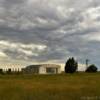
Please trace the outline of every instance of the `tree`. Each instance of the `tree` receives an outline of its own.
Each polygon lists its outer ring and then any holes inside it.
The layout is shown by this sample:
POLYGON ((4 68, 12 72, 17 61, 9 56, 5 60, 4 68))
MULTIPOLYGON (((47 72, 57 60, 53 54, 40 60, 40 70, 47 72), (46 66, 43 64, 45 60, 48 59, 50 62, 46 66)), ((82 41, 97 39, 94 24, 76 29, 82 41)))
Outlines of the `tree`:
POLYGON ((85 72, 97 72, 98 68, 93 64, 91 65, 87 68, 85 72))
POLYGON ((0 74, 3 74, 3 69, 0 69, 0 74))
POLYGON ((76 71, 78 67, 78 65, 77 61, 74 61, 76 60, 72 57, 73 58, 69 58, 66 63, 65 68, 65 72, 68 73, 72 73, 76 72, 76 71))

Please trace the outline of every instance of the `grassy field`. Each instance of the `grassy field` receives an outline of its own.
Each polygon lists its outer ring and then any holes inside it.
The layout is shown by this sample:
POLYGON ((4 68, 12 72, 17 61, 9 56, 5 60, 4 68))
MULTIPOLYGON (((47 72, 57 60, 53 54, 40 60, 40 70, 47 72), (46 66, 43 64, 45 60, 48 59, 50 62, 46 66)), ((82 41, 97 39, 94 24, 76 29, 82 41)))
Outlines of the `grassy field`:
POLYGON ((100 100, 100 73, 74 73, 76 74, 72 74, 52 75, 0 75, 0 100, 100 100))

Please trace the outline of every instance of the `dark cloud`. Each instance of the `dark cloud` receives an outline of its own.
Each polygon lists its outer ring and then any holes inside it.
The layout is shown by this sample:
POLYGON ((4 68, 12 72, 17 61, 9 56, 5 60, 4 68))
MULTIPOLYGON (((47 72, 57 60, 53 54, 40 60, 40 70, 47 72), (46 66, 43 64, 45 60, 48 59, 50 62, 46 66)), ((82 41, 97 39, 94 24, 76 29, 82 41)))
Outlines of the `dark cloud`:
POLYGON ((99 47, 100 37, 99 33, 100 31, 99 27, 100 27, 99 21, 100 17, 100 1, 98 0, 76 0, 78 1, 72 0, 49 0, 51 1, 45 0, 0 0, 0 36, 1 50, 0 52, 4 53, 7 57, 7 59, 10 59, 21 60, 39 62, 54 61, 62 63, 64 63, 68 57, 73 56, 75 56, 80 62, 81 64, 82 60, 83 60, 87 58, 91 59, 95 63, 99 64, 99 47), (32 46, 35 48, 30 47, 30 44, 34 44, 38 46, 36 47, 32 46), (12 50, 14 46, 8 46, 10 43, 15 46, 14 50, 12 50), (44 49, 39 47, 40 45, 45 47, 44 49), (22 45, 24 45, 24 49, 23 47, 22 45), (21 46, 18 45, 20 44, 21 46))

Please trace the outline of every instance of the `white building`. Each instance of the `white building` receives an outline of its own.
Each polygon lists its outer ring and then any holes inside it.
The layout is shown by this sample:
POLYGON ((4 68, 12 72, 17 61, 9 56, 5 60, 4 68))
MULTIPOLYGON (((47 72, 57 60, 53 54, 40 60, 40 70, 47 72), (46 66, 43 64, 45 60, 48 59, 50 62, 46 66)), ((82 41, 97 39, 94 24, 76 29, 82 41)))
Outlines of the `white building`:
POLYGON ((41 65, 33 65, 27 66, 27 67, 22 69, 23 74, 24 73, 33 74, 60 74, 61 72, 61 66, 60 65, 50 64, 43 64, 41 65))
POLYGON ((16 64, 12 63, 0 63, 0 69, 1 69, 5 72, 9 70, 10 68, 12 72, 21 71, 22 68, 25 68, 26 64, 18 64, 14 63, 16 64))

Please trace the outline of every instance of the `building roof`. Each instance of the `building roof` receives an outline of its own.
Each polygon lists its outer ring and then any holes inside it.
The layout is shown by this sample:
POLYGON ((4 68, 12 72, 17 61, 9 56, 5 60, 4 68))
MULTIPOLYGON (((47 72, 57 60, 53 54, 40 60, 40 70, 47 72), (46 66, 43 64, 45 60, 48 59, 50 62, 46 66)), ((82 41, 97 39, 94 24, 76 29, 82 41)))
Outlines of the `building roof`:
POLYGON ((28 69, 36 67, 40 67, 42 65, 30 65, 28 66, 24 69, 28 69))
POLYGON ((58 68, 62 67, 60 65, 52 64, 42 64, 40 65, 30 65, 25 68, 26 69, 30 69, 36 67, 36 68, 39 67, 49 67, 58 68))
POLYGON ((60 65, 52 64, 43 64, 40 66, 49 67, 58 68, 62 67, 60 65))

